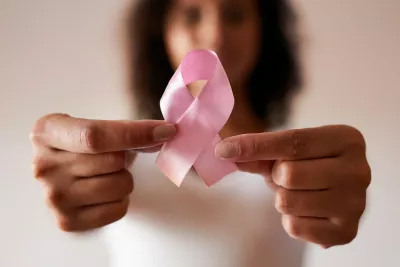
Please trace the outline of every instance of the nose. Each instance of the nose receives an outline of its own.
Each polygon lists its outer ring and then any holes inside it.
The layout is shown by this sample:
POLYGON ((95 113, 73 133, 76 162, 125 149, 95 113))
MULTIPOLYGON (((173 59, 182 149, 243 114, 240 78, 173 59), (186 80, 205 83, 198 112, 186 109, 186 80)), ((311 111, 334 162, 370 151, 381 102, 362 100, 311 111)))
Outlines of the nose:
POLYGON ((220 51, 224 41, 223 26, 222 21, 216 15, 216 17, 208 19, 204 24, 204 26, 200 34, 202 35, 198 37, 202 40, 203 40, 202 45, 204 49, 209 49, 214 51, 218 54, 219 50, 220 51))

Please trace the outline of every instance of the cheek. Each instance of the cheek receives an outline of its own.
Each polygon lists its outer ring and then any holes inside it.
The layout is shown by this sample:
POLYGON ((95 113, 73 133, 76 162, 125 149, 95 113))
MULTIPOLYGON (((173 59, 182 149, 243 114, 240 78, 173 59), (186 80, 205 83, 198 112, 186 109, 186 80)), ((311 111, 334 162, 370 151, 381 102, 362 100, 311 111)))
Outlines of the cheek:
POLYGON ((193 40, 192 36, 188 32, 174 26, 170 26, 166 28, 165 41, 166 50, 172 66, 175 70, 179 65, 187 53, 194 49, 193 46, 193 40))
POLYGON ((243 34, 241 38, 238 38, 238 42, 237 42, 239 54, 241 55, 241 59, 244 71, 249 71, 253 68, 257 61, 260 50, 261 43, 260 37, 260 33, 258 28, 255 24, 254 26, 247 27, 243 30, 243 34))

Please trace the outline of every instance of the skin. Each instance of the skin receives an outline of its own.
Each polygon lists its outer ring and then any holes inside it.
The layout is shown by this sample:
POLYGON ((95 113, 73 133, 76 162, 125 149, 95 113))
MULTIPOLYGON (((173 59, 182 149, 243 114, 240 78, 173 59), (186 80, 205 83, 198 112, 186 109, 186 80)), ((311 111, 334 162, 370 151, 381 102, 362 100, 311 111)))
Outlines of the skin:
POLYGON ((175 126, 162 121, 110 121, 90 120, 71 117, 65 114, 51 114, 43 117, 37 121, 30 135, 35 154, 32 165, 34 176, 43 183, 46 194, 46 201, 55 214, 60 229, 70 232, 84 231, 104 226, 116 221, 123 217, 128 210, 129 197, 134 187, 132 175, 126 170, 132 163, 137 152, 146 152, 158 147, 176 133, 175 126))
MULTIPOLYGON (((365 210, 367 189, 371 180, 371 172, 366 157, 366 145, 362 134, 355 128, 343 125, 333 125, 321 127, 268 133, 262 131, 268 127, 254 117, 244 97, 246 76, 254 66, 259 50, 259 20, 256 10, 255 1, 243 0, 232 1, 210 0, 177 0, 168 17, 165 29, 165 41, 171 64, 176 68, 185 54, 194 48, 215 49, 225 66, 236 97, 236 106, 230 119, 221 134, 226 138, 216 148, 216 156, 236 163, 242 171, 260 174, 266 178, 267 184, 276 192, 275 207, 282 215, 283 227, 291 237, 318 244, 325 248, 349 243, 356 237, 360 218, 365 210)), ((127 170, 134 160, 136 153, 157 151, 161 145, 175 135, 176 127, 164 121, 105 121, 74 118, 64 114, 51 114, 38 119, 31 133, 31 140, 34 148, 33 171, 35 177, 42 182, 45 188, 47 202, 55 214, 60 228, 68 232, 84 231, 105 226, 122 218, 127 212, 130 195, 134 188, 133 177, 127 170)), ((194 95, 202 88, 195 84, 189 88, 194 95)))
MULTIPOLYGON (((261 31, 260 26, 260 19, 257 9, 257 1, 232 0, 228 1, 216 0, 176 0, 173 5, 167 17, 164 30, 165 36, 166 49, 172 66, 176 69, 188 52, 194 49, 209 49, 215 51, 220 59, 230 80, 235 97, 235 106, 229 121, 220 134, 224 137, 240 133, 255 132, 261 132, 266 129, 266 125, 255 117, 245 96, 247 76, 255 66, 260 50, 261 31)), ((189 88, 193 95, 198 95, 204 83, 193 83, 189 88)))
POLYGON ((285 131, 273 133, 247 134, 227 138, 216 147, 216 155, 224 159, 236 162, 240 170, 263 175, 270 186, 276 193, 275 202, 275 207, 282 215, 282 223, 285 230, 291 237, 318 244, 325 248, 349 243, 357 236, 359 221, 365 209, 366 203, 366 191, 371 181, 371 171, 366 158, 366 147, 362 134, 357 130, 351 127, 343 125, 331 125, 322 127, 285 131))

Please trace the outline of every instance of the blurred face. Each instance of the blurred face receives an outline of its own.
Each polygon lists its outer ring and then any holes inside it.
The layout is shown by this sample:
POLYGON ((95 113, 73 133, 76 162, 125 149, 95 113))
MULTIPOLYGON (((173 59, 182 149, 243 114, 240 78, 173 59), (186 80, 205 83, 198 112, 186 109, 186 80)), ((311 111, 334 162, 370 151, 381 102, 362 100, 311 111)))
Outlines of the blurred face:
POLYGON ((166 48, 170 61, 174 68, 177 68, 185 55, 190 51, 194 49, 209 49, 215 51, 219 57, 226 71, 233 86, 243 86, 246 79, 256 64, 260 48, 261 31, 260 18, 257 9, 257 0, 175 0, 169 13, 164 32, 166 48))

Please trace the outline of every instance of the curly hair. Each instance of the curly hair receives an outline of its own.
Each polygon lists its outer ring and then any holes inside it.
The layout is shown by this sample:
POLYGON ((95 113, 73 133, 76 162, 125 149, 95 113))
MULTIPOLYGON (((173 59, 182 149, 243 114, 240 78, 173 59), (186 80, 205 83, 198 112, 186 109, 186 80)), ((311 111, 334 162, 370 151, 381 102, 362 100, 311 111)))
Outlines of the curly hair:
MULTIPOLYGON (((258 9, 260 13, 262 34, 261 51, 257 63, 249 77, 246 94, 255 114, 270 127, 279 127, 285 122, 290 109, 290 96, 299 90, 301 82, 300 73, 297 58, 297 46, 294 29, 295 23, 295 15, 292 9, 285 0, 258 0, 258 9)), ((129 13, 128 18, 127 31, 129 54, 128 59, 130 79, 130 90, 135 104, 136 114, 139 119, 162 119, 159 103, 165 88, 174 72, 169 61, 164 43, 163 26, 172 1, 168 0, 136 0, 129 13)))

